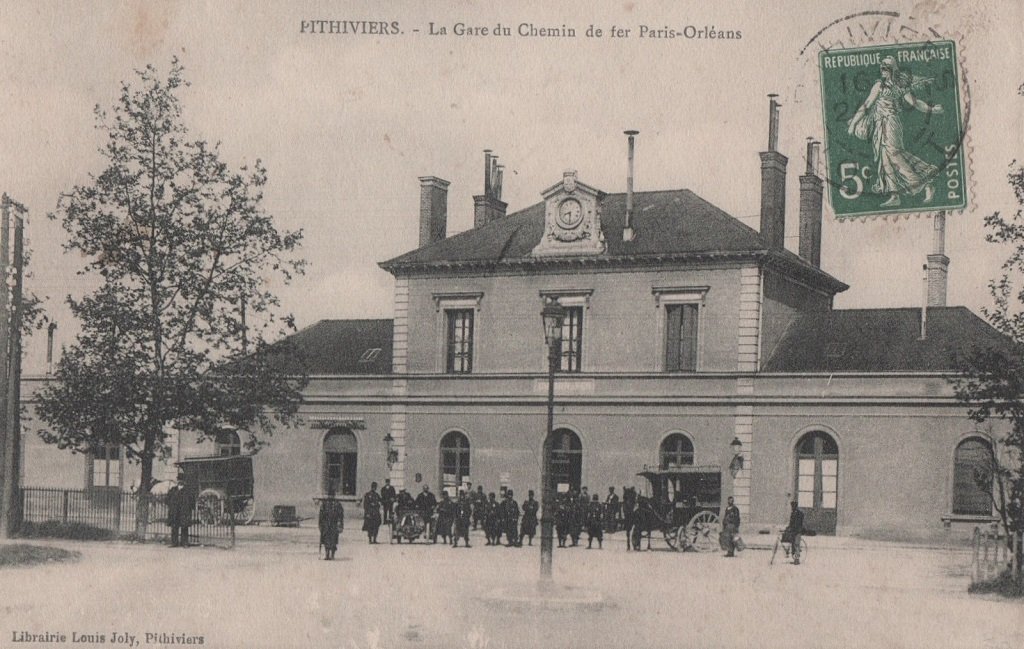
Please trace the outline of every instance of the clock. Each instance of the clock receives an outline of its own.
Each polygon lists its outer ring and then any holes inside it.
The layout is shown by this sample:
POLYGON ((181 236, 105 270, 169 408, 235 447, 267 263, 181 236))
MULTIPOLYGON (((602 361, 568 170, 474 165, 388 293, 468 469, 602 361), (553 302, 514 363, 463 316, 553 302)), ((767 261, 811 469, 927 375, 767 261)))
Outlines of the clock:
POLYGON ((557 220, 559 226, 568 230, 574 229, 582 223, 583 219, 583 214, 580 202, 574 199, 566 199, 560 205, 558 209, 557 220))

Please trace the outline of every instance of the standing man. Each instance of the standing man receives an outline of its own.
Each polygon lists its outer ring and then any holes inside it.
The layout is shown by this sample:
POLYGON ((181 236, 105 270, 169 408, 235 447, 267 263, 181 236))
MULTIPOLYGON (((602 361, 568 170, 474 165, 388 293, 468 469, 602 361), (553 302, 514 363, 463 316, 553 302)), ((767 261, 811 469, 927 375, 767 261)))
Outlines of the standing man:
POLYGON ((538 524, 538 518, 539 504, 534 497, 534 490, 529 490, 527 499, 522 506, 523 513, 519 540, 520 546, 523 537, 528 537, 530 546, 532 546, 532 540, 535 535, 538 524))
POLYGON ((794 500, 791 503, 791 513, 787 527, 783 533, 783 541, 788 538, 791 548, 794 566, 800 564, 801 545, 804 519, 804 515, 798 506, 798 502, 794 500))
POLYGON ((520 509, 518 503, 515 501, 512 489, 508 489, 505 494, 502 511, 502 522, 504 531, 506 538, 506 544, 508 547, 521 546, 521 542, 518 537, 518 529, 520 509))
POLYGON ((591 502, 586 510, 586 526, 588 537, 588 549, 592 549, 592 543, 594 539, 598 540, 600 550, 603 546, 604 509, 599 499, 598 494, 593 494, 591 502))
POLYGON ((384 524, 392 524, 394 513, 393 508, 396 498, 396 491, 388 477, 380 493, 383 511, 384 524))
POLYGON ((497 502, 495 493, 491 491, 485 504, 484 519, 483 523, 488 545, 496 545, 500 544, 501 531, 501 510, 500 503, 497 502))
POLYGON ((735 537, 738 532, 741 522, 739 509, 734 505, 734 498, 730 496, 727 501, 727 507, 725 510, 723 518, 723 534, 727 552, 725 557, 734 557, 736 546, 735 537))
POLYGON ((327 497, 321 500, 320 504, 319 519, 320 543, 325 549, 325 560, 334 560, 340 534, 344 524, 344 511, 341 502, 336 499, 334 485, 329 486, 327 497))
POLYGON ((437 504, 437 500, 429 488, 429 485, 424 484, 422 491, 417 497, 415 503, 417 509, 420 513, 425 523, 424 538, 428 537, 432 537, 432 542, 436 542, 436 534, 434 531, 436 524, 433 517, 437 504))
POLYGON ((473 512, 472 516, 473 530, 477 530, 478 526, 485 523, 487 504, 488 502, 482 485, 478 485, 476 492, 472 493, 470 498, 473 512))
POLYGON ((381 502, 380 497, 377 491, 378 484, 372 481, 370 490, 365 494, 362 500, 364 512, 364 520, 362 530, 368 533, 368 540, 370 544, 376 544, 379 528, 381 524, 381 502))
POLYGON ((171 547, 189 547, 189 527, 191 523, 192 511, 194 507, 194 497, 185 483, 184 473, 179 472, 176 483, 169 491, 167 496, 168 514, 168 523, 171 528, 171 547))
POLYGON ((464 492, 459 491, 459 499, 455 510, 454 531, 452 537, 452 547, 458 547, 458 542, 461 537, 465 540, 465 547, 471 547, 469 543, 469 532, 470 524, 473 508, 469 499, 464 492))
POLYGON ((615 492, 615 487, 610 485, 608 494, 605 499, 604 522, 605 531, 612 533, 616 531, 619 517, 620 503, 618 495, 615 492))

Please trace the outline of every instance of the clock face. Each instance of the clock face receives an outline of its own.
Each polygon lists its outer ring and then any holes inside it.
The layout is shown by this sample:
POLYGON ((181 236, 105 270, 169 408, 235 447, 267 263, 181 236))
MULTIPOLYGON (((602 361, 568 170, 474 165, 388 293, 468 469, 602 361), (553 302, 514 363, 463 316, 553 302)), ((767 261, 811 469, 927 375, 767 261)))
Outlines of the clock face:
POLYGON ((557 219, 559 226, 565 229, 573 229, 579 226, 583 219, 581 204, 576 199, 567 199, 560 204, 557 219))

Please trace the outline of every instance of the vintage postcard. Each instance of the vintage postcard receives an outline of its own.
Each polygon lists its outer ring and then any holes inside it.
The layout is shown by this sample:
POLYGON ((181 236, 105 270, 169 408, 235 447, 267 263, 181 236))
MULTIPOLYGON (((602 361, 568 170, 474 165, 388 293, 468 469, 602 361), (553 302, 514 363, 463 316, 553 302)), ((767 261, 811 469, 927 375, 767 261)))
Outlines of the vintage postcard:
POLYGON ((1024 641, 1021 570, 1024 326, 1024 169, 1024 5, 1015 0, 784 0, 777 2, 411 2, 190 0, 95 2, 9 0, 0 7, 0 143, 0 628, 0 648, 585 647, 1020 647, 1024 641))

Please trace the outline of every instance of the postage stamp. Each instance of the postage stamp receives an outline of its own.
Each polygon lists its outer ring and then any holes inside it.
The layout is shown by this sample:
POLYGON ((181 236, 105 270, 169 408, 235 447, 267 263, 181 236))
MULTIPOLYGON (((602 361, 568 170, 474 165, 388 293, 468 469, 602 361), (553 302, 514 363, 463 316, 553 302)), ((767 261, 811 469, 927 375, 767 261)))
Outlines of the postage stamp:
POLYGON ((822 50, 818 56, 830 200, 837 219, 875 214, 927 212, 964 209, 968 204, 963 149, 965 126, 962 112, 957 48, 952 40, 822 50))

